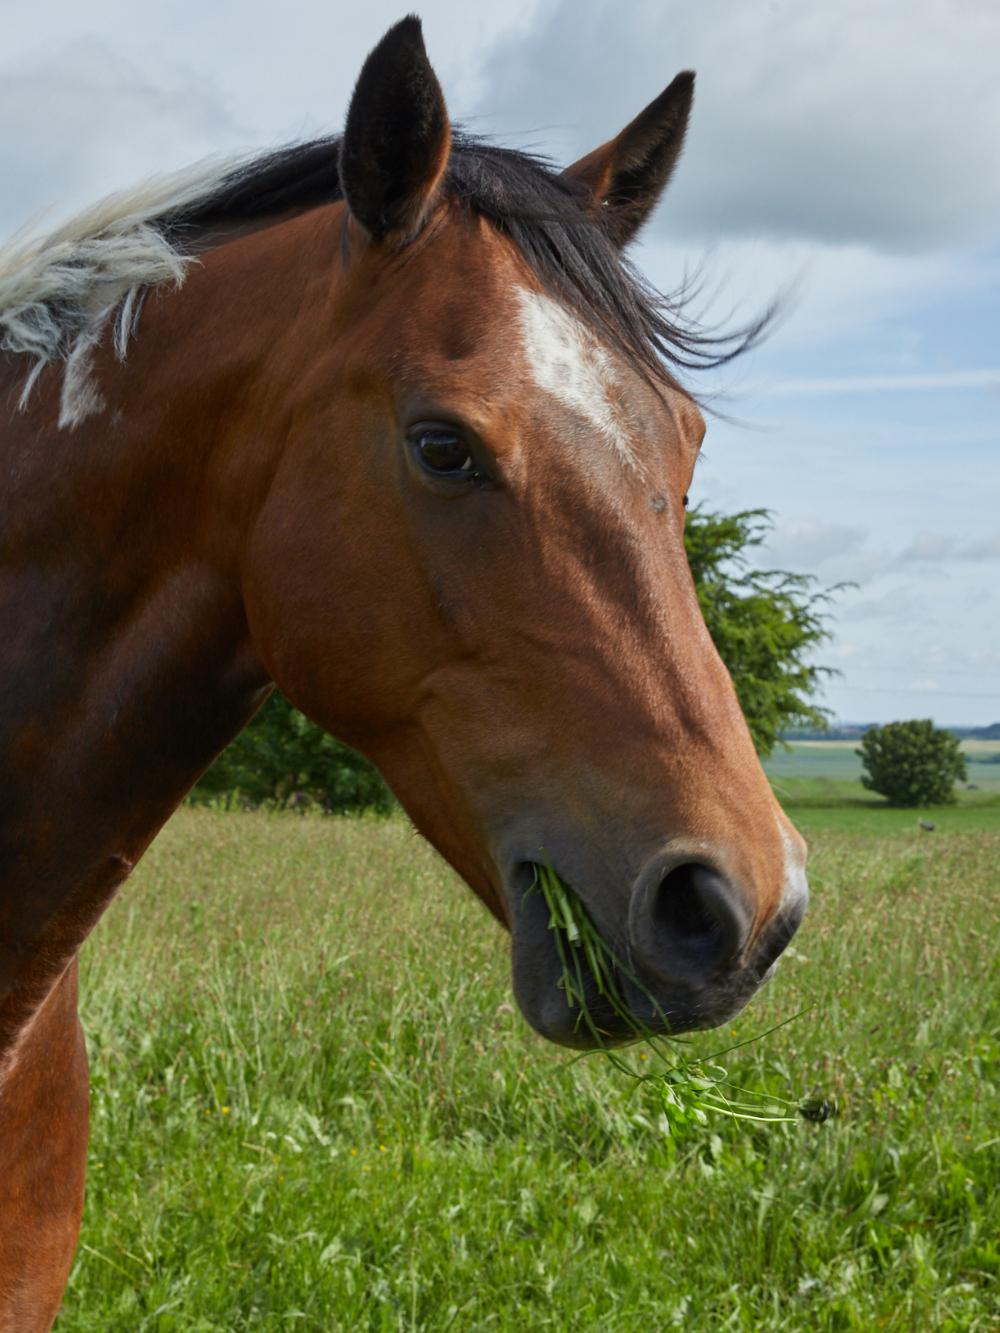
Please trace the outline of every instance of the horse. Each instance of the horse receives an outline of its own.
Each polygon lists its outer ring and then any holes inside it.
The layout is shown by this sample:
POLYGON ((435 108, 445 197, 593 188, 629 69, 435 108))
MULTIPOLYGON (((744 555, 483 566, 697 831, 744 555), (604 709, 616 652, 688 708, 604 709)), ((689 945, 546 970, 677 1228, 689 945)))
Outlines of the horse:
MULTIPOLYGON (((342 136, 195 168, 121 194, 38 240, 17 239, 0 256, 0 383, 4 396, 0 509, 0 741, 5 787, 0 824, 0 1330, 30 1333, 52 1326, 75 1251, 83 1204, 88 1117, 88 1063, 77 1011, 77 957, 84 940, 176 805, 276 686, 315 722, 374 761, 414 823, 510 932, 513 990, 528 1023, 553 1042, 586 1044, 565 994, 547 913, 529 887, 543 862, 571 886, 622 969, 621 988, 637 1022, 676 1033, 726 1021, 770 974, 806 907, 805 846, 779 807, 760 766, 730 678, 703 623, 683 547, 684 508, 706 421, 679 373, 733 354, 758 336, 754 326, 725 343, 644 282, 625 254, 678 164, 692 101, 694 75, 685 72, 617 135, 565 170, 453 128, 415 16, 389 30, 362 65, 342 136)), ((605 1012, 609 1042, 633 1030, 605 1012)))

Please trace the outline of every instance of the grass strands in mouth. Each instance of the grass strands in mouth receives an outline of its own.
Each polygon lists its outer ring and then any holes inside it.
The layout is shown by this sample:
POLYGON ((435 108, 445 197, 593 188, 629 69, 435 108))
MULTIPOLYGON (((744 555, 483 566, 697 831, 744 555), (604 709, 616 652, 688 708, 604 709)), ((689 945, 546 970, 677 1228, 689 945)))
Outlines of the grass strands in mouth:
MULTIPOLYGON (((759 1124, 795 1123, 798 1103, 734 1085, 718 1060, 730 1052, 764 1038, 800 1015, 795 1015, 761 1033, 706 1056, 686 1057, 677 1049, 685 1043, 654 1032, 637 1018, 621 993, 619 977, 623 977, 646 996, 655 1012, 660 1009, 652 995, 607 945, 578 897, 547 862, 536 863, 532 890, 542 893, 562 970, 561 984, 569 1007, 577 1011, 577 1027, 589 1031, 599 1052, 639 1086, 651 1088, 656 1094, 672 1135, 696 1126, 707 1126, 712 1115, 759 1124), (657 1067, 641 1073, 611 1047, 592 1012, 587 997, 588 976, 601 997, 632 1032, 635 1041, 645 1043, 657 1067)), ((595 1052, 585 1052, 575 1060, 591 1057, 595 1052)))

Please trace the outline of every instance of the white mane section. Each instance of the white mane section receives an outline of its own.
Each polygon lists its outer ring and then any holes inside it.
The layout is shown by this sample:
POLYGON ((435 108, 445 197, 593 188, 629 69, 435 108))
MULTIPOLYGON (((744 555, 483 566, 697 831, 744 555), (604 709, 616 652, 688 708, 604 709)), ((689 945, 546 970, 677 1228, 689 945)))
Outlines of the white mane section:
POLYGON ((612 355, 573 313, 544 293, 522 288, 518 290, 520 308, 519 321, 526 357, 536 383, 574 413, 591 423, 627 467, 640 471, 625 409, 615 396, 620 378, 612 355))
POLYGON ((194 260, 176 247, 156 225, 157 220, 207 199, 254 157, 207 160, 176 173, 151 179, 134 188, 108 197, 45 236, 21 232, 0 249, 0 352, 27 354, 35 359, 19 403, 23 408, 44 365, 57 359, 68 362, 61 424, 73 425, 99 408, 99 394, 85 385, 83 372, 113 311, 112 336, 116 356, 123 359, 139 313, 143 289, 162 283, 181 284, 194 260), (85 394, 81 416, 79 391, 68 394, 76 403, 66 403, 71 367, 85 394))

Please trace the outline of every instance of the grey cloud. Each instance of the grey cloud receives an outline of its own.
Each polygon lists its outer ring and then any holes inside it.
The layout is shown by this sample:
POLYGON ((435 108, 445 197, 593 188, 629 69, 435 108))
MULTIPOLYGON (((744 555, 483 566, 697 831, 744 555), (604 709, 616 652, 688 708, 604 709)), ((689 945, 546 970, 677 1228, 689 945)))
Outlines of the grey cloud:
POLYGON ((820 570, 834 562, 838 562, 857 553, 867 540, 867 530, 860 526, 826 522, 821 520, 804 520, 782 525, 772 534, 767 544, 768 551, 782 567, 809 571, 820 570))
MULTIPOLYGON (((859 592, 842 604, 851 619, 865 619, 887 613, 901 619, 915 612, 917 603, 912 580, 918 576, 926 588, 930 577, 954 581, 958 576, 953 566, 959 561, 983 563, 1000 559, 1000 534, 963 544, 958 538, 929 530, 919 531, 896 553, 879 543, 871 545, 871 530, 862 526, 815 519, 802 519, 779 525, 766 544, 766 561, 784 568, 814 574, 825 582, 854 584, 859 592), (874 594, 872 589, 887 577, 892 577, 895 589, 874 594), (901 575, 906 583, 896 582, 901 575)), ((973 606, 982 599, 978 589, 973 593, 973 606)), ((957 594, 951 593, 952 605, 957 594)))
POLYGON ((0 174, 5 186, 0 204, 0 232, 10 232, 55 206, 59 216, 152 173, 178 167, 238 143, 238 132, 212 80, 178 65, 161 63, 154 69, 141 68, 95 38, 68 43, 49 57, 3 70, 0 79, 0 174))
POLYGON ((480 63, 500 35, 518 31, 530 23, 538 0, 514 0, 488 7, 451 0, 424 0, 416 7, 399 0, 369 0, 361 7, 311 0, 283 6, 264 0, 173 0, 167 5, 136 4, 134 0, 32 0, 31 4, 5 6, 0 64, 0 231, 7 230, 56 200, 61 215, 93 201, 111 189, 220 151, 260 148, 338 130, 364 57, 388 27, 413 6, 423 15, 427 45, 454 112, 467 111, 478 95, 480 63))
POLYGON ((856 585, 844 606, 856 597, 856 590, 867 588, 887 573, 893 563, 890 555, 882 548, 870 544, 871 530, 864 526, 808 518, 780 524, 767 542, 767 561, 784 569, 816 575, 824 584, 856 585))
POLYGON ((928 623, 928 606, 911 587, 895 587, 878 595, 859 599, 843 607, 838 616, 841 621, 848 623, 872 621, 888 625, 911 625, 915 622, 928 623))
MULTIPOLYGON (((485 12, 447 0, 424 0, 428 42, 456 115, 470 117, 475 128, 526 138, 568 160, 614 133, 684 65, 699 68, 699 87, 689 146, 668 204, 650 234, 704 242, 723 237, 795 238, 903 248, 995 234, 1000 213, 1000 82, 994 76, 994 53, 1000 46, 1000 8, 967 0, 843 0, 836 6, 780 0, 748 0, 726 6, 682 4, 675 0, 523 0, 485 12)), ((7 229, 56 198, 74 207, 136 177, 232 146, 268 142, 337 125, 362 56, 401 9, 389 0, 373 0, 363 14, 338 15, 308 1, 292 26, 272 8, 226 0, 197 12, 190 0, 178 0, 169 21, 139 14, 122 0, 106 0, 88 9, 48 0, 48 20, 29 8, 13 13, 5 37, 8 60, 0 81, 0 165, 6 186, 0 206, 0 227, 7 229), (49 32, 101 32, 31 61, 24 53, 43 22, 49 32), (189 35, 196 20, 199 42, 193 47, 189 35)))
POLYGON ((959 552, 959 558, 965 560, 979 562, 983 561, 1000 560, 1000 530, 990 537, 967 544, 959 552))
POLYGON ((897 559, 897 564, 921 563, 925 562, 938 563, 951 557, 955 550, 956 542, 951 538, 934 532, 922 532, 917 534, 911 542, 900 554, 897 559))
POLYGON ((677 69, 692 65, 700 75, 687 151, 659 227, 702 241, 724 236, 804 237, 905 249, 994 237, 1000 213, 1000 81, 996 77, 996 54, 1000 47, 1000 9, 966 0, 842 0, 836 5, 765 0, 722 6, 634 0, 627 7, 609 0, 556 0, 525 37, 499 44, 489 65, 482 107, 500 130, 531 129, 543 148, 555 144, 568 161, 611 136, 663 87, 677 69))
POLYGON ((918 534, 900 554, 894 563, 900 565, 917 563, 940 564, 949 561, 961 561, 978 563, 1000 560, 1000 531, 986 537, 961 544, 956 539, 937 533, 926 531, 918 534))

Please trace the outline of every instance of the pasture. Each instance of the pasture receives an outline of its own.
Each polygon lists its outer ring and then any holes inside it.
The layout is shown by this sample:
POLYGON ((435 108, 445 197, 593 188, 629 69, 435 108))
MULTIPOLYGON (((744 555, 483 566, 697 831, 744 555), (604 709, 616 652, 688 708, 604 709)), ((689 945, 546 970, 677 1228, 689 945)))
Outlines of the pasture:
POLYGON ((1000 830, 1000 741, 963 741, 962 746, 967 765, 967 783, 959 786, 955 806, 918 809, 890 809, 883 798, 861 786, 861 764, 855 741, 815 741, 795 742, 786 749, 777 750, 763 765, 779 797, 804 831, 846 829, 878 835, 891 830, 900 833, 917 830, 921 820, 935 823, 935 832, 982 829, 1000 830))
POLYGON ((742 1040, 804 1009, 788 1027, 723 1058, 735 1081, 784 1096, 829 1099, 837 1108, 831 1120, 762 1127, 719 1121, 669 1137, 657 1106, 598 1056, 575 1062, 531 1034, 511 1003, 506 937, 402 817, 353 819, 184 808, 164 831, 84 950, 83 1009, 93 1067, 91 1172, 81 1245, 58 1330, 422 1329, 981 1330, 996 1328, 1000 1266, 1000 990, 997 959, 1000 809, 980 802, 971 818, 927 836, 889 812, 881 830, 857 827, 855 806, 794 811, 812 841, 812 910, 773 982, 734 1024, 693 1041, 702 1054, 742 1040))

